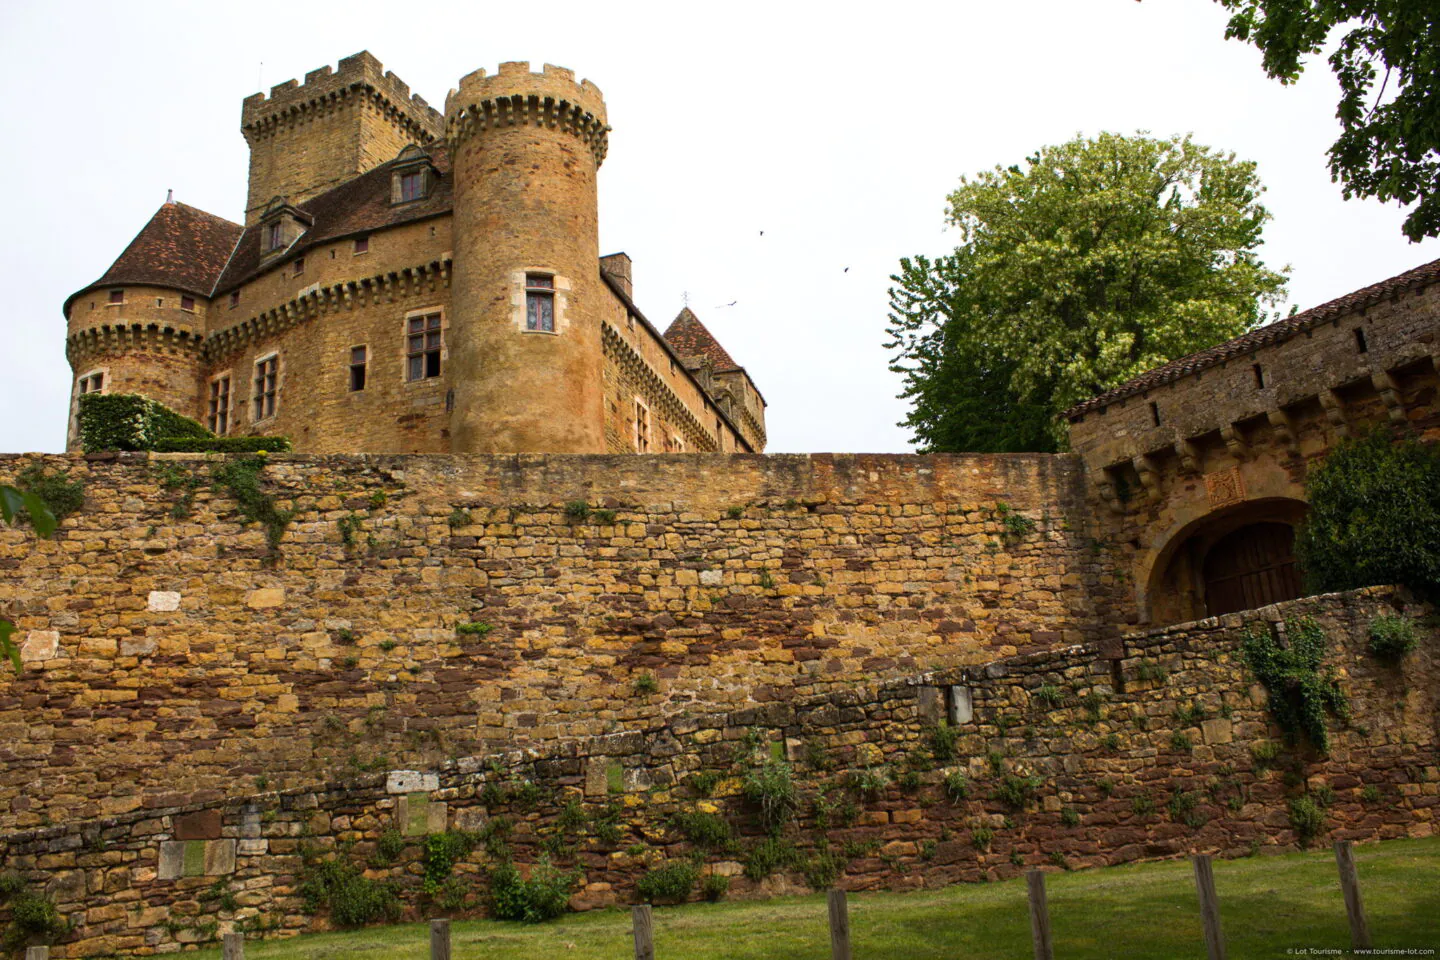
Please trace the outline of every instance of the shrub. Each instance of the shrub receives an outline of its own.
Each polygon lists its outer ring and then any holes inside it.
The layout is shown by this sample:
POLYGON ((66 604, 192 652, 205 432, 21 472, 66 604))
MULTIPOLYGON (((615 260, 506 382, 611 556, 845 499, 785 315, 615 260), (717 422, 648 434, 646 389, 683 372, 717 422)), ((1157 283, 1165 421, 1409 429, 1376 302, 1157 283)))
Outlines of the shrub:
POLYGON ((138 394, 88 394, 80 397, 77 418, 82 446, 88 452, 104 450, 134 451, 155 449, 155 443, 163 438, 185 438, 214 439, 215 435, 196 421, 182 416, 160 403, 138 394))
POLYGON ((846 785, 857 794, 872 799, 878 798, 889 785, 889 779, 885 771, 872 768, 866 768, 862 770, 851 770, 846 776, 846 785))
POLYGON ((648 903, 673 903, 684 902, 693 890, 699 878, 699 867, 687 860, 674 860, 650 869, 636 881, 636 893, 641 900, 648 903))
POLYGON ((1309 793, 1291 799, 1289 806, 1289 819, 1291 826, 1299 837, 1302 846, 1308 846, 1314 838, 1323 832, 1326 816, 1325 806, 1309 793))
POLYGON ((395 862, 403 852, 406 845, 406 840, 402 833, 398 830, 391 828, 382 832, 376 844, 376 849, 371 861, 375 866, 387 866, 395 862))
POLYGON ((1366 804, 1372 804, 1380 802, 1382 798, 1381 792, 1377 786, 1373 785, 1367 785, 1361 790, 1360 797, 1361 801, 1366 804))
POLYGON ((1189 736, 1182 731, 1177 730, 1172 733, 1170 740, 1170 745, 1172 749, 1178 752, 1187 753, 1193 749, 1193 744, 1189 736))
POLYGON ((1155 805, 1153 799, 1147 794, 1140 794, 1133 797, 1131 801, 1131 805, 1132 813, 1137 816, 1148 816, 1154 813, 1155 805))
POLYGON ((594 522, 598 524, 605 525, 613 524, 616 519, 616 511, 612 509, 595 509, 591 511, 591 516, 594 522))
POLYGON ((633 686, 636 693, 640 695, 649 695, 657 692, 659 688, 658 681, 652 673, 648 672, 643 672, 634 681, 633 686))
POLYGON ((424 872, 422 888, 426 896, 436 897, 452 872, 454 864, 469 854, 474 848, 478 839, 476 835, 461 830, 452 830, 430 835, 426 838, 423 862, 424 872))
POLYGON ((1199 801, 1198 795, 1191 791, 1177 790, 1173 795, 1168 805, 1168 811, 1172 821, 1185 823, 1186 825, 1196 829, 1204 825, 1206 821, 1204 816, 1198 812, 1197 808, 1199 801))
POLYGON ((472 519, 470 512, 467 510, 455 507, 447 518, 448 525, 452 528, 467 526, 471 525, 472 519))
POLYGON ((825 850, 810 857, 803 863, 802 872, 808 886, 815 891, 824 891, 832 888, 845 866, 844 862, 829 850, 825 850))
POLYGON ((978 825, 972 828, 971 835, 971 843, 974 848, 981 851, 986 851, 989 849, 994 837, 994 831, 987 826, 982 825, 978 825))
POLYGON ((1380 659, 1394 661, 1398 660, 1415 648, 1418 643, 1412 618, 1401 615, 1380 615, 1371 622, 1369 630, 1368 648, 1371 654, 1380 659))
POLYGON ((1307 478, 1306 487, 1310 509, 1296 539, 1296 553, 1311 592, 1318 593, 1386 583, 1404 583, 1431 599, 1440 594, 1440 451, 1411 440, 1396 441, 1382 428, 1360 437, 1342 440, 1307 478))
POLYGON ((774 837, 767 837, 749 849, 744 866, 744 873, 747 878, 758 882, 770 876, 778 869, 795 865, 798 860, 798 853, 791 843, 774 837))
POLYGON ((731 840, 732 833, 729 823, 720 815, 700 811, 679 813, 674 816, 673 822, 677 830, 681 833, 692 843, 704 849, 717 850, 725 848, 731 840))
POLYGON ((366 879, 356 865, 340 859, 308 864, 298 890, 306 912, 315 913, 328 906, 332 921, 340 927, 354 927, 381 920, 393 920, 399 915, 400 905, 393 889, 388 883, 366 879))
POLYGON ((579 880, 579 871, 567 872, 553 867, 547 858, 542 858, 532 869, 528 878, 522 878, 519 871, 511 861, 507 859, 494 866, 489 875, 492 912, 497 919, 538 923, 561 915, 567 910, 570 892, 579 880))
POLYGON ((1262 769, 1271 765, 1279 757, 1281 750, 1280 746, 1272 741, 1262 740, 1252 744, 1250 748, 1252 759, 1257 769, 1262 769))
POLYGON ((711 874, 701 880, 701 894, 708 902, 717 902, 725 898, 728 892, 730 879, 727 875, 711 874))
POLYGON ((941 720, 932 730, 930 734, 930 746, 936 762, 945 763, 951 760, 955 755, 958 736, 958 731, 946 722, 941 720))
POLYGON ((566 518, 572 522, 579 523, 584 522, 589 516, 591 512, 591 508, 587 502, 582 500, 573 500, 565 503, 564 508, 564 514, 566 518))
POLYGON ((1079 825, 1081 818, 1078 812, 1072 808, 1067 807, 1061 810, 1060 820, 1065 827, 1074 827, 1079 825))
POLYGON ((487 622, 481 621, 471 622, 458 623, 455 628, 457 634, 463 636, 471 636, 483 638, 493 631, 493 625, 487 622))
POLYGON ((1320 668, 1325 653, 1326 639, 1324 632, 1312 618, 1303 617, 1285 621, 1289 647, 1282 648, 1266 628, 1255 623, 1247 627, 1243 640, 1243 650, 1250 668, 1268 691, 1268 708, 1278 724, 1292 741, 1303 733, 1322 752, 1328 750, 1329 740, 1326 718, 1327 711, 1345 720, 1349 714, 1348 704, 1332 672, 1321 673, 1320 668))
POLYGON ((687 780, 698 796, 710 796, 722 778, 722 774, 718 771, 710 770, 702 770, 694 773, 687 780))
POLYGON ((1057 686, 1052 684, 1044 684, 1035 691, 1033 695, 1034 700, 1044 706, 1051 708, 1059 706, 1063 699, 1063 694, 1057 686))
POLYGON ((232 454, 286 452, 293 448, 289 438, 281 436, 227 436, 206 438, 184 437, 168 437, 155 441, 151 448, 156 452, 187 453, 228 453, 232 454))
MULTIPOLYGON (((70 480, 68 472, 61 470, 47 474, 40 465, 36 464, 26 468, 15 477, 15 484, 23 493, 36 495, 58 523, 81 509, 84 502, 84 486, 82 482, 70 480)), ((26 510, 15 513, 16 522, 30 522, 30 515, 26 510)))
POLYGON ((970 787, 968 779, 961 770, 955 770, 946 774, 944 781, 944 790, 951 801, 957 803, 968 798, 970 787))
POLYGON ((1012 774, 1006 774, 992 792, 991 797, 1016 810, 1022 809, 1034 796, 1039 787, 1043 785, 1043 780, 1039 777, 1022 777, 1012 774))
POLYGON ((793 771, 788 763, 773 759, 748 771, 742 783, 742 793, 745 798, 759 807, 759 818, 762 826, 773 833, 777 832, 794 816, 799 804, 798 791, 793 778, 793 771))

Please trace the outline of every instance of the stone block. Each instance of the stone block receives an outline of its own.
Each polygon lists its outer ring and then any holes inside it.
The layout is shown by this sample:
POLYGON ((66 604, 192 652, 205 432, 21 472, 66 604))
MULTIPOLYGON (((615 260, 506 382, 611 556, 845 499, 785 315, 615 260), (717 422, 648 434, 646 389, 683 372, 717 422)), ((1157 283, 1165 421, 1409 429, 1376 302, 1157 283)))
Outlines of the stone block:
POLYGON ((159 880, 172 880, 177 879, 184 875, 185 848, 186 844, 181 841, 164 841, 160 843, 158 870, 157 876, 159 880))
POLYGON ((203 848, 202 861, 203 875, 208 876, 228 875, 234 873, 236 868, 236 841, 231 839, 205 841, 203 848))
POLYGON ((173 612, 179 609, 182 597, 179 592, 171 591, 151 591, 148 596, 147 610, 151 612, 173 612))
POLYGON ((253 609, 264 609, 282 606, 285 601, 285 588, 262 588, 251 591, 247 600, 247 606, 253 609))
POLYGON ((952 727, 970 723, 973 719, 973 701, 971 688, 967 686, 956 685, 949 688, 949 720, 952 727))
POLYGON ((386 792, 395 795, 434 791, 439 789, 439 774, 407 770, 393 770, 388 773, 386 783, 386 792))
POLYGON ((174 837, 178 840, 209 840, 221 838, 221 812, 213 809, 177 816, 174 821, 174 837))
POLYGON ((59 632, 51 630, 33 630, 28 632, 25 640, 21 645, 21 655, 22 661, 28 663, 39 662, 54 659, 59 649, 59 632))
POLYGON ((1209 744, 1222 744, 1231 743, 1233 739, 1232 722, 1224 717, 1209 720, 1201 721, 1201 726, 1205 742, 1209 744))
POLYGON ((934 725, 945 719, 942 692, 942 688, 927 685, 919 687, 917 691, 917 710, 922 721, 928 724, 934 725))
POLYGON ((723 583, 723 571, 719 570, 702 570, 699 574, 699 583, 703 586, 721 586, 723 583))

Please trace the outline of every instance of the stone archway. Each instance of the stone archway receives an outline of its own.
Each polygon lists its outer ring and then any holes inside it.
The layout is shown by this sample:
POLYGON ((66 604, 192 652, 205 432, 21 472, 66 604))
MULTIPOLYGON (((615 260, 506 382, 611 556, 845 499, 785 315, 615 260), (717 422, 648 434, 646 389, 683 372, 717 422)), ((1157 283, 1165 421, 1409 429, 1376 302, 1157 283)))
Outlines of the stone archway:
POLYGON ((1302 596, 1304 587, 1293 555, 1294 529, 1307 512, 1303 501, 1285 498, 1271 498, 1245 502, 1212 512, 1184 526, 1170 537, 1152 568, 1146 591, 1149 622, 1158 626, 1239 611, 1302 596))

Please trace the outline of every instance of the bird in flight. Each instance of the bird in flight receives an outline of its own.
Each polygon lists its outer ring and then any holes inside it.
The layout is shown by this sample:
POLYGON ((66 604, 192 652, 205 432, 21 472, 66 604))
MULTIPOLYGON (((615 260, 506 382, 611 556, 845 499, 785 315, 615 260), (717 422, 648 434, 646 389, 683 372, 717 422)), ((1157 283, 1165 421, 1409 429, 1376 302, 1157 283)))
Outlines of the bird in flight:
POLYGON ((739 301, 733 301, 727 304, 719 305, 714 309, 718 309, 735 306, 739 301))

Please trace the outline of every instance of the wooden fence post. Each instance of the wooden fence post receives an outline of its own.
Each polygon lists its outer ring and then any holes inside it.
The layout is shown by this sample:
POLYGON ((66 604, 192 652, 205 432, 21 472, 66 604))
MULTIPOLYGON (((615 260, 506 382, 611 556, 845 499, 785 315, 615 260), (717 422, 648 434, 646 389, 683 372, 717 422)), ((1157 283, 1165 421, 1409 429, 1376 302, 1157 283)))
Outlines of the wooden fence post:
POLYGON ((828 894, 828 908, 829 924, 832 952, 832 960, 852 960, 846 892, 838 889, 831 889, 828 894))
POLYGON ((652 909, 649 904, 641 904, 632 908, 632 914, 635 960, 654 960, 652 909))
POLYGON ((1032 869, 1027 872, 1027 884, 1029 896, 1029 907, 1035 956, 1036 960, 1053 960, 1054 956, 1045 884, 1044 873, 1037 869, 1032 869))
POLYGON ((1371 939, 1365 914, 1356 866, 1353 857, 1350 841, 1340 840, 1333 844, 1351 931, 1352 947, 1357 950, 1371 948, 1371 939))
POLYGON ((446 919, 434 919, 429 922, 430 934, 430 954, 431 960, 451 960, 450 920, 446 919))
POLYGON ((25 960, 49 960, 49 946, 33 946, 26 949, 25 960))
POLYGON ((244 936, 240 933, 228 933, 223 936, 222 960, 244 960, 244 936))
POLYGON ((1226 960, 1226 951, 1220 919, 1210 855, 1197 855, 1192 858, 1196 885, 1201 909, 1201 917, 1209 960, 1226 960))

